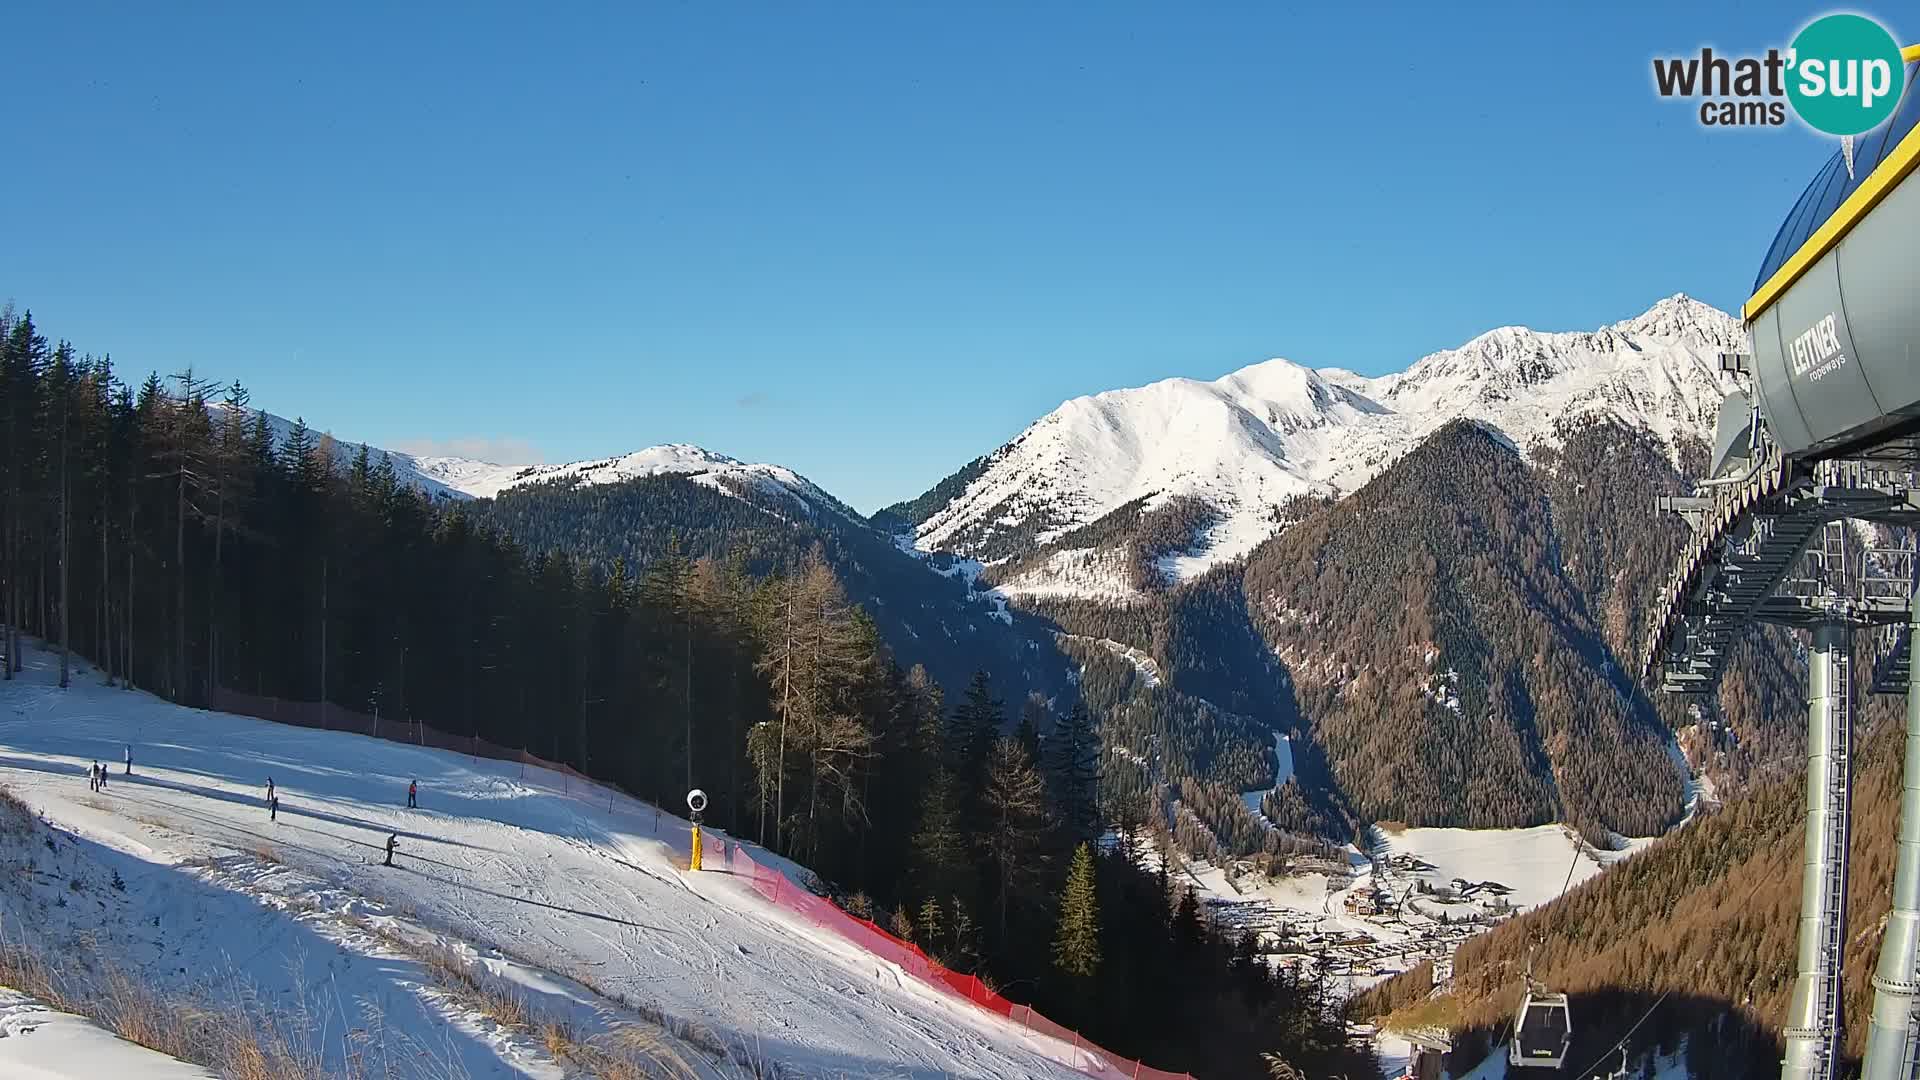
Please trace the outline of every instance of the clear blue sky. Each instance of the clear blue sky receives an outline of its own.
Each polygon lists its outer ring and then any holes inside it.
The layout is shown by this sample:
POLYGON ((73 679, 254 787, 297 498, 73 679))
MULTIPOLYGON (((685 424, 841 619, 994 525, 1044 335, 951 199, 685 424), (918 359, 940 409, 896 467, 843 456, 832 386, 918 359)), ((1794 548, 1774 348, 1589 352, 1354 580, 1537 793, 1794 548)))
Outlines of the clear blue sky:
MULTIPOLYGON (((1378 374, 1501 323, 1584 329, 1629 316, 1678 290, 1730 309, 1742 301, 1773 230, 1831 146, 1801 131, 1706 132, 1689 106, 1653 96, 1651 56, 1782 44, 1822 7, 1754 3, 1484 4, 709 4, 529 5, 215 5, 39 3, 9 7, 0 77, 0 296, 32 309, 47 332, 113 357, 129 377, 184 367, 249 384, 257 405, 378 446, 451 446, 564 461, 674 440, 795 467, 864 510, 916 493, 1070 396, 1177 375, 1211 378, 1273 355, 1378 374)), ((1920 39, 1920 20, 1884 2, 1859 8, 1920 39)))

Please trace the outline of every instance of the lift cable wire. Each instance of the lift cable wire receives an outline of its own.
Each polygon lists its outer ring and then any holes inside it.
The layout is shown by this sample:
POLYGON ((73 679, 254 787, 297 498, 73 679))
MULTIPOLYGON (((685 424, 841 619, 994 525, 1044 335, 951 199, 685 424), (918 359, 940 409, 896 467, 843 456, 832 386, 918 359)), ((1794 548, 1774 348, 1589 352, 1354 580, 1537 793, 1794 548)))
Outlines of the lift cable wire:
POLYGON ((1663 992, 1639 1019, 1616 1044, 1606 1050, 1589 1066, 1574 1075, 1571 1080, 1584 1080, 1595 1075, 1595 1071, 1607 1062, 1616 1051, 1621 1051, 1632 1036, 1651 1016, 1670 994, 1671 989, 1663 992))
POLYGON ((1572 877, 1578 866, 1579 859, 1581 854, 1581 839, 1576 835, 1574 845, 1573 858, 1559 896, 1564 896, 1570 886, 1572 877))

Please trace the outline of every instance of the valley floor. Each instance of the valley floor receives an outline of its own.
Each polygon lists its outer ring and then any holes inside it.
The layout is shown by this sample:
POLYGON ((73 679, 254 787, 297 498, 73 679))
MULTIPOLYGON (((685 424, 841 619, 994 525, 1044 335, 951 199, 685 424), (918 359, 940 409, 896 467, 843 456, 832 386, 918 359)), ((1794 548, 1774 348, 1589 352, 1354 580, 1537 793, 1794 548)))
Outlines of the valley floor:
POLYGON ((33 651, 23 677, 0 686, 0 781, 45 819, 44 836, 27 847, 34 871, 0 893, 0 918, 64 951, 87 952, 157 988, 263 1002, 280 1015, 304 1015, 328 1069, 365 1068, 374 1058, 397 1075, 436 1078, 575 1075, 526 1027, 500 1023, 446 987, 433 968, 452 960, 584 1041, 621 1034, 685 1076, 1068 1078, 1076 1051, 937 992, 833 935, 785 916, 727 873, 687 873, 688 823, 652 806, 519 765, 172 706, 143 693, 105 688, 99 673, 77 667, 70 690, 55 687, 56 658, 33 651), (104 791, 89 791, 86 768, 94 759, 112 764, 104 791), (280 795, 278 821, 269 820, 262 796, 270 775, 280 795), (394 867, 380 865, 389 834, 399 839, 394 867), (420 809, 405 808, 406 785, 419 780, 420 809), (131 776, 120 760, 126 743, 134 747, 131 776))

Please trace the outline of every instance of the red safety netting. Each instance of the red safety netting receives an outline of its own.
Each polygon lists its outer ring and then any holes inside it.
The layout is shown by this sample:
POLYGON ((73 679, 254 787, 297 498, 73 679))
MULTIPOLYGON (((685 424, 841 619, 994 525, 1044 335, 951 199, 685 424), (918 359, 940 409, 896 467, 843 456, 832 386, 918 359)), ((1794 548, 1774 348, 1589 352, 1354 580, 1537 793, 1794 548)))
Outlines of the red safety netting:
MULTIPOLYGON (((1109 1052, 1026 1006, 1007 1000, 974 976, 948 970, 911 943, 902 940, 868 920, 861 919, 789 879, 786 874, 755 861, 738 842, 717 843, 702 864, 722 863, 727 871, 752 881, 754 889, 766 900, 848 940, 918 980, 1070 1048, 1060 1059, 1070 1067, 1100 1080, 1193 1080, 1189 1074, 1159 1070, 1109 1052)), ((295 702, 215 688, 212 709, 294 725, 348 732, 522 765, 522 779, 612 809, 617 790, 566 766, 474 737, 452 735, 421 724, 382 718, 327 703, 295 702), (546 771, 560 778, 558 787, 529 769, 546 771)))
POLYGON ((852 942, 917 979, 1041 1035, 1052 1038, 1073 1051, 1061 1059, 1072 1068, 1102 1080, 1192 1080, 1189 1074, 1159 1070, 1110 1052, 1026 1006, 1003 997, 974 976, 949 970, 911 943, 902 940, 869 921, 850 914, 827 899, 793 883, 784 873, 756 862, 737 842, 718 846, 727 871, 752 880, 755 890, 770 902, 852 942))

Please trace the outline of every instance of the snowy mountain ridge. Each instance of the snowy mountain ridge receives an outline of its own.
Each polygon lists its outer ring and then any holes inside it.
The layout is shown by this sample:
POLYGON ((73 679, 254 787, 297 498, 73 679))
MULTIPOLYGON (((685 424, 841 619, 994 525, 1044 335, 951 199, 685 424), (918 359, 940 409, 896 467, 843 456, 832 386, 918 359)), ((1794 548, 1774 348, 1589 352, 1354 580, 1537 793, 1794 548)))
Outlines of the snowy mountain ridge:
POLYGON ((857 519, 860 515, 817 485, 786 466, 763 463, 749 463, 690 444, 661 444, 618 456, 550 465, 501 465, 454 457, 425 457, 411 460, 414 468, 421 476, 471 497, 487 498, 517 486, 566 479, 588 486, 618 483, 661 474, 682 474, 701 484, 731 494, 750 489, 787 499, 808 515, 821 508, 857 519))
MULTIPOLYGON (((515 487, 555 480, 569 480, 588 486, 618 483, 661 474, 678 474, 731 496, 753 491, 787 501, 809 518, 821 508, 860 522, 865 519, 835 497, 792 469, 775 464, 749 463, 690 444, 661 444, 618 456, 557 464, 505 464, 446 455, 417 455, 403 451, 368 447, 372 456, 386 455, 400 481, 435 497, 457 499, 490 498, 515 487)), ((313 441, 324 446, 340 468, 350 464, 362 444, 338 440, 318 429, 310 429, 313 441)), ((248 412, 265 416, 276 446, 284 446, 296 423, 271 413, 248 412)))
MULTIPOLYGON (((994 565, 1039 548, 1131 501, 1146 498, 1148 510, 1185 495, 1201 499, 1216 511, 1216 519, 1188 552, 1162 562, 1180 580, 1247 553, 1277 530, 1280 509, 1291 496, 1339 496, 1354 491, 1449 420, 1474 419, 1526 453, 1551 442, 1561 420, 1595 415, 1647 430, 1677 455, 1679 440, 1709 434, 1724 390, 1716 358, 1745 338, 1737 319, 1684 295, 1674 295, 1639 315, 1593 331, 1546 333, 1512 325, 1491 330, 1458 347, 1423 356, 1402 372, 1372 378, 1334 367, 1310 368, 1286 359, 1267 360, 1211 381, 1180 378, 1068 400, 989 456, 986 469, 916 527, 914 543, 924 550, 948 550, 994 565)), ((1045 568, 1032 566, 997 584, 1010 594, 1080 592, 1092 586, 1054 581, 1045 568)))

